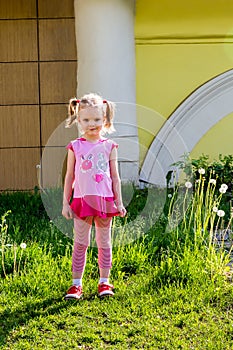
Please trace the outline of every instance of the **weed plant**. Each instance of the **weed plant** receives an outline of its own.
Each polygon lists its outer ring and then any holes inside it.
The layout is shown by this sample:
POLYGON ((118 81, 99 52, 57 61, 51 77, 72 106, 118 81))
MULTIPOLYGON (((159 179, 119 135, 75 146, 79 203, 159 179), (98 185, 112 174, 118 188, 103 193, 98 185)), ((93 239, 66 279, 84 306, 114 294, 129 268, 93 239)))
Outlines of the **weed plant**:
POLYGON ((228 250, 224 244, 224 233, 220 238, 218 232, 230 232, 230 241, 232 241, 232 215, 228 222, 224 221, 225 212, 221 207, 224 196, 226 191, 223 183, 218 190, 216 189, 217 183, 213 178, 206 179, 203 175, 203 170, 202 168, 193 186, 192 182, 186 181, 183 187, 179 184, 175 184, 175 189, 172 197, 168 199, 168 211, 167 220, 164 220, 163 232, 158 239, 158 234, 154 235, 154 229, 149 236, 154 243, 156 254, 153 258, 156 264, 159 255, 159 263, 154 270, 155 276, 155 284, 157 284, 159 279, 161 285, 173 283, 173 282, 184 285, 191 282, 205 283, 206 279, 210 283, 214 283, 215 279, 220 279, 227 273, 231 259, 231 246, 228 250), (225 190, 219 192, 219 189, 225 190))
MULTIPOLYGON (((216 183, 216 187, 215 195, 218 195, 218 190, 223 183, 227 186, 224 197, 221 204, 222 208, 225 212, 225 216, 228 221, 231 217, 231 212, 233 196, 233 155, 224 155, 220 154, 217 160, 211 161, 209 155, 202 154, 198 159, 192 159, 189 154, 184 154, 180 161, 173 164, 178 170, 182 170, 186 175, 187 179, 191 179, 194 183, 198 180, 200 175, 198 170, 202 169, 204 172, 203 176, 207 179, 213 178, 216 183)), ((204 187, 203 195, 207 197, 208 201, 208 180, 204 184, 203 183, 204 187)))

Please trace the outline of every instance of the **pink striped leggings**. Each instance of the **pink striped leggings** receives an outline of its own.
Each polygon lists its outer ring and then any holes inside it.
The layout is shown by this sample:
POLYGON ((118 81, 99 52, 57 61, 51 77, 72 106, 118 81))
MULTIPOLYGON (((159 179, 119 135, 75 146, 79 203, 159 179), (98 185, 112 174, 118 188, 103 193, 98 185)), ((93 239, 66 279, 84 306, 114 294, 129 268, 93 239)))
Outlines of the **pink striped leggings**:
POLYGON ((88 217, 85 219, 81 219, 76 217, 74 220, 74 244, 72 258, 72 272, 83 272, 85 268, 86 261, 86 257, 87 249, 90 244, 90 235, 93 221, 95 225, 95 231, 96 241, 98 249, 98 262, 99 268, 104 269, 110 269, 112 265, 112 259, 111 236, 111 232, 112 218, 88 217))

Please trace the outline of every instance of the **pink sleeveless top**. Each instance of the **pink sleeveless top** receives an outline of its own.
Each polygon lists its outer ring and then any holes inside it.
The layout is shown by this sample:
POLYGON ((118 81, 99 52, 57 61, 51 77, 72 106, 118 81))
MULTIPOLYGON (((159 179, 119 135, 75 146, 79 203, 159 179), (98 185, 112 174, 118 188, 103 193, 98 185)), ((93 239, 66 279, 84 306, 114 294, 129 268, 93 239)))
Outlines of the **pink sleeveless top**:
POLYGON ((75 177, 73 187, 73 198, 71 203, 71 207, 73 211, 78 217, 83 218, 90 216, 109 217, 119 215, 114 200, 114 196, 112 186, 112 179, 111 179, 109 162, 111 150, 115 147, 119 146, 111 140, 105 138, 100 140, 95 143, 91 143, 84 138, 79 138, 72 141, 68 144, 67 148, 73 150, 75 157, 75 177))

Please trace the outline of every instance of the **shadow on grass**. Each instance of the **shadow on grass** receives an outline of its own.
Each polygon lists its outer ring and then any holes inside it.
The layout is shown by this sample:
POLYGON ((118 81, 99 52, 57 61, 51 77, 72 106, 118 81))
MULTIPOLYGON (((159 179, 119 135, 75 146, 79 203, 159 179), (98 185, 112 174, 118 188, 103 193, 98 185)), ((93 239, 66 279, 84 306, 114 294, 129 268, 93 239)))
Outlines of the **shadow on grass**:
MULTIPOLYGON (((25 304, 13 311, 9 309, 7 309, 0 314, 0 347, 7 344, 8 337, 13 330, 26 325, 29 321, 45 316, 56 315, 61 314, 61 310, 66 310, 80 303, 80 300, 66 300, 62 297, 58 296, 60 297, 56 297, 33 302, 25 300, 25 304)), ((107 300, 111 299, 111 297, 107 297, 101 298, 95 293, 88 293, 82 298, 82 302, 87 302, 97 300, 104 302, 107 300)), ((77 309, 77 315, 80 315, 80 313, 77 309)), ((85 317, 88 318, 87 314, 85 317)), ((82 307, 84 306, 82 303, 82 307)))
POLYGON ((26 301, 24 305, 20 308, 18 308, 14 311, 7 309, 0 314, 0 347, 6 344, 8 336, 13 330, 25 325, 31 320, 43 316, 55 315, 61 313, 61 310, 66 309, 73 305, 68 303, 64 300, 59 297, 55 298, 51 298, 40 301, 34 302, 28 302, 26 301))

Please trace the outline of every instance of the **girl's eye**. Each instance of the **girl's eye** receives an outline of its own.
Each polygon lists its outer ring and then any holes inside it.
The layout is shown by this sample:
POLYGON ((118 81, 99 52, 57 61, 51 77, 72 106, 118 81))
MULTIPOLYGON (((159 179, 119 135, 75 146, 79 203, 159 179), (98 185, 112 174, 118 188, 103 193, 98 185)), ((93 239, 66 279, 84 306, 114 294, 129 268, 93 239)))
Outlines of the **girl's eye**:
POLYGON ((100 120, 100 118, 96 118, 95 121, 95 122, 99 122, 100 120))
POLYGON ((88 122, 88 119, 83 119, 84 122, 88 122))

